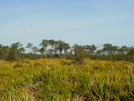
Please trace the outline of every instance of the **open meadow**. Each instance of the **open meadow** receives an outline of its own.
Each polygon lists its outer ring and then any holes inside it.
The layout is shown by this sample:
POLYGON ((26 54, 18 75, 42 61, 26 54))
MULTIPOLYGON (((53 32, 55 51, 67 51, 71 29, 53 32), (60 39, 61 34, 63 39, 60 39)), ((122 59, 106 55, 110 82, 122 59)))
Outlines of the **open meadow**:
POLYGON ((62 59, 39 59, 37 60, 23 60, 15 62, 10 62, 2 60, 0 62, 0 101, 134 101, 134 63, 132 62, 118 61, 109 61, 95 60, 85 59, 83 65, 77 65, 73 64, 72 60, 62 59))

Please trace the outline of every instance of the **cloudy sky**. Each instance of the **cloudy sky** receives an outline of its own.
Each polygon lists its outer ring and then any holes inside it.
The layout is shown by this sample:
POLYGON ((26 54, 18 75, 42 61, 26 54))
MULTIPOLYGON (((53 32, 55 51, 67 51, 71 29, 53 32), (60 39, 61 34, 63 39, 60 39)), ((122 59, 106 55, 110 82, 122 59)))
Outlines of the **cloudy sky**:
POLYGON ((77 44, 82 45, 89 45, 93 44, 98 45, 103 45, 104 43, 108 43, 119 46, 124 46, 122 45, 130 46, 134 46, 134 0, 0 0, 0 44, 5 45, 11 45, 12 43, 19 42, 26 46, 27 43, 33 43, 33 45, 38 46, 41 42, 41 40, 46 39, 62 40, 71 45, 77 44))

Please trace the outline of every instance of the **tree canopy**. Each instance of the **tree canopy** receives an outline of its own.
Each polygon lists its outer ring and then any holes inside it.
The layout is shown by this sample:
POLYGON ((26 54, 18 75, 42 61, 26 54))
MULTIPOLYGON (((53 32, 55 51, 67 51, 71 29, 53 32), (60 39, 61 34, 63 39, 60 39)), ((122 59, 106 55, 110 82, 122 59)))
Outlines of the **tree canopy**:
POLYGON ((14 43, 10 46, 5 46, 1 44, 0 45, 0 59, 3 60, 10 60, 25 59, 29 58, 30 59, 47 58, 75 58, 79 59, 88 58, 93 59, 110 60, 114 61, 118 60, 133 61, 134 61, 134 48, 133 46, 129 47, 125 46, 125 45, 120 47, 118 46, 107 43, 103 44, 103 45, 102 49, 99 48, 93 44, 94 45, 80 45, 76 44, 72 46, 69 45, 69 43, 65 43, 67 42, 61 40, 47 39, 43 39, 39 45, 40 46, 34 46, 32 43, 28 43, 26 47, 22 47, 24 46, 19 42, 14 43), (26 49, 24 48, 28 48, 29 50, 29 52, 25 52, 26 49))

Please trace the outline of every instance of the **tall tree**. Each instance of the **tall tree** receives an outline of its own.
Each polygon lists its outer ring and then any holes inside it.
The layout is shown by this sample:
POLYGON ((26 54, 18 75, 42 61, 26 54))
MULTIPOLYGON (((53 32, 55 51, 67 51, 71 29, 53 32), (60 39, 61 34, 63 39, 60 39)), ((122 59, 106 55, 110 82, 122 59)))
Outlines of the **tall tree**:
POLYGON ((73 57, 75 61, 75 65, 76 64, 80 65, 84 63, 84 60, 83 62, 85 55, 85 51, 84 47, 76 44, 74 46, 73 44, 74 57, 73 57))
POLYGON ((69 50, 71 48, 69 44, 67 43, 65 43, 63 44, 64 54, 67 54, 67 50, 69 50))
POLYGON ((49 40, 48 41, 48 42, 51 47, 52 48, 47 51, 51 54, 52 58, 53 56, 53 54, 55 50, 54 49, 55 45, 56 46, 57 43, 58 42, 52 39, 51 39, 49 40))
POLYGON ((55 56, 57 54, 58 50, 58 41, 55 41, 54 44, 54 49, 53 49, 55 56))
POLYGON ((119 49, 119 53, 122 54, 127 54, 129 49, 128 47, 124 45, 125 46, 123 46, 119 49))
POLYGON ((41 55, 45 54, 44 51, 45 53, 45 48, 41 47, 38 51, 42 54, 41 55))
POLYGON ((6 60, 11 61, 13 61, 17 60, 20 54, 19 49, 22 45, 20 42, 16 42, 18 43, 13 43, 10 47, 8 55, 6 59, 6 60))
POLYGON ((97 48, 95 45, 86 45, 84 46, 83 46, 88 54, 93 55, 94 55, 97 48))
POLYGON ((46 59, 47 57, 47 48, 49 44, 49 40, 43 39, 40 44, 39 46, 41 46, 40 51, 41 52, 43 53, 46 54, 46 59), (43 51, 44 51, 45 52, 43 52, 43 51))
POLYGON ((51 49, 53 49, 56 41, 52 39, 48 40, 49 45, 53 48, 51 49))
POLYGON ((58 40, 57 47, 55 47, 59 50, 60 54, 61 54, 64 48, 64 41, 60 40, 58 40))
POLYGON ((43 39, 40 44, 40 46, 41 46, 47 49, 47 47, 49 44, 49 40, 43 39))
POLYGON ((0 45, 0 59, 2 59, 3 55, 2 51, 2 47, 3 47, 1 43, 0 45))
POLYGON ((112 46, 112 44, 104 44, 103 47, 102 51, 103 49, 105 55, 106 54, 109 55, 107 54, 112 54, 117 52, 119 47, 117 46, 112 46))
POLYGON ((133 61, 134 63, 134 47, 130 47, 127 54, 128 58, 129 61, 133 61))
POLYGON ((33 45, 32 43, 28 43, 26 47, 27 48, 29 48, 29 53, 31 53, 33 45))
POLYGON ((32 46, 32 50, 34 54, 37 54, 38 51, 38 47, 34 46, 33 48, 32 46))

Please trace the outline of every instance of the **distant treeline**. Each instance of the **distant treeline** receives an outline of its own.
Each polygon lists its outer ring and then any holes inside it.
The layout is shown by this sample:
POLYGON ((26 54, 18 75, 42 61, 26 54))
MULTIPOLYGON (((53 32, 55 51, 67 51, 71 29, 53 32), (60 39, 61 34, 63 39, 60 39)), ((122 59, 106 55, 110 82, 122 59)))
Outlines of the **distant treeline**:
POLYGON ((3 60, 12 61, 20 59, 31 59, 48 58, 63 58, 74 59, 79 61, 84 58, 88 58, 98 60, 107 60, 116 61, 120 60, 129 61, 134 61, 134 47, 129 47, 125 46, 125 45, 120 47, 116 46, 112 46, 114 45, 108 43, 103 45, 101 50, 100 48, 94 45, 80 45, 76 44, 72 46, 71 46, 67 43, 61 40, 55 41, 57 40, 52 39, 48 40, 47 39, 43 39, 39 45, 38 47, 33 45, 32 43, 28 43, 26 47, 22 47, 24 46, 19 42, 14 43, 10 46, 5 46, 1 44, 0 45, 0 59, 3 60), (29 49, 29 52, 25 52, 26 48, 29 49))

